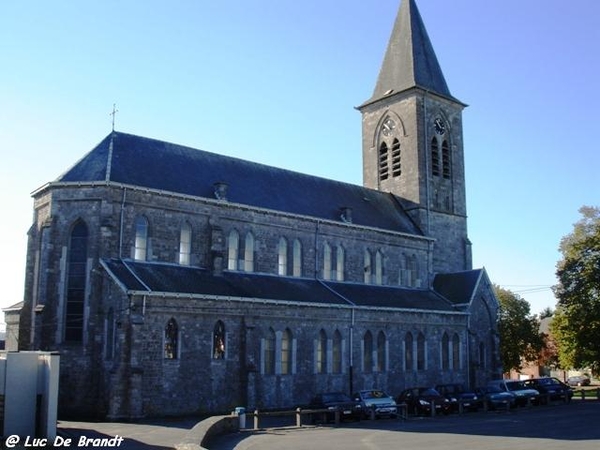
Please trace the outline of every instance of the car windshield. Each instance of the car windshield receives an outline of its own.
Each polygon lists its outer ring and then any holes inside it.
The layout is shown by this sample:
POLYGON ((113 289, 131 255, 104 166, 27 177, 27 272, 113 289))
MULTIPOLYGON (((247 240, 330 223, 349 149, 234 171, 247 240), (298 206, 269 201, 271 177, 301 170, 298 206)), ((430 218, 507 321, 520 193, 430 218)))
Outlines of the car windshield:
POLYGON ((361 396, 365 399, 381 398, 385 398, 389 396, 382 391, 372 390, 374 391, 363 391, 361 396))
POLYGON ((519 381, 513 381, 505 383, 509 391, 515 391, 525 389, 525 386, 523 382, 519 381))
POLYGON ((441 395, 434 389, 430 388, 424 388, 426 389, 421 389, 419 393, 424 396, 437 396, 441 395))
POLYGON ((341 393, 328 393, 322 395, 323 402, 327 403, 340 402, 349 402, 350 400, 345 394, 341 393))

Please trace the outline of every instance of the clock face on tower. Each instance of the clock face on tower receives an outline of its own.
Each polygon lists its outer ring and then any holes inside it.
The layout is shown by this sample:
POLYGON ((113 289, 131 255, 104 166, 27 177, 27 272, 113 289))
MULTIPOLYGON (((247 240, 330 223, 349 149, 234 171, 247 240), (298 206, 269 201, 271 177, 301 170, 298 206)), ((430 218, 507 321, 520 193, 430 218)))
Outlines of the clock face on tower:
POLYGON ((396 127, 395 123, 392 119, 388 117, 384 122, 382 126, 382 134, 387 137, 391 135, 396 127))
POLYGON ((438 118, 435 119, 434 124, 434 129, 437 134, 442 135, 445 133, 446 128, 444 123, 442 119, 438 117, 438 118))

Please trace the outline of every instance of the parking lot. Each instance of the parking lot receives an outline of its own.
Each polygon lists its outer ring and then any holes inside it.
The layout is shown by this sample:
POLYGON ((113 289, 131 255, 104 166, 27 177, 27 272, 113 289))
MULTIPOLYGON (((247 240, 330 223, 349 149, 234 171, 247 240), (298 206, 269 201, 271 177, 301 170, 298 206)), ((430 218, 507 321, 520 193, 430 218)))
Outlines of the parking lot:
POLYGON ((437 448, 451 450, 485 449, 548 450, 573 448, 583 450, 600 448, 600 402, 595 400, 582 401, 575 400, 567 404, 558 403, 547 406, 514 409, 510 411, 468 413, 460 416, 456 414, 433 417, 412 417, 406 421, 393 419, 369 420, 333 426, 269 428, 256 432, 246 431, 214 439, 207 447, 211 450, 271 450, 285 448, 300 450, 365 450, 387 450, 391 448, 400 448, 404 450, 437 448))

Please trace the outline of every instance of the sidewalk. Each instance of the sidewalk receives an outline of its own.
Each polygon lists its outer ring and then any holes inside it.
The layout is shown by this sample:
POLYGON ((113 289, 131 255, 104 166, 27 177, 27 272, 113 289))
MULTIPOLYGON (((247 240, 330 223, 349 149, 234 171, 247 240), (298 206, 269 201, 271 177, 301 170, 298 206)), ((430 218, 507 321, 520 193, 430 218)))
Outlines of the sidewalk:
MULTIPOLYGON (((81 422, 58 420, 57 433, 61 438, 72 439, 71 448, 98 448, 101 442, 96 439, 112 439, 118 437, 124 438, 120 445, 107 447, 122 450, 142 450, 173 449, 178 442, 182 441, 187 432, 201 420, 201 418, 175 418, 169 419, 146 420, 128 423, 120 422, 81 422)), ((118 444, 118 440, 111 441, 104 441, 104 446, 112 444, 118 444)))

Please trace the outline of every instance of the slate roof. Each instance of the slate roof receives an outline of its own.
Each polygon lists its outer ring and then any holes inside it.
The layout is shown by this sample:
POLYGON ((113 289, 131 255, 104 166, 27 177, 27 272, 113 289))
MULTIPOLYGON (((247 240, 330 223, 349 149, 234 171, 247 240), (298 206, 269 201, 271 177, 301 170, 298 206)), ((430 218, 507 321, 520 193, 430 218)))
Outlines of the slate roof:
POLYGON ((291 302, 310 305, 315 304, 345 307, 349 306, 406 309, 413 309, 451 312, 456 310, 450 302, 431 290, 419 290, 396 287, 367 285, 351 283, 327 282, 306 278, 286 277, 263 274, 235 272, 225 272, 217 277, 205 269, 168 264, 143 262, 117 259, 102 260, 102 265, 126 293, 141 292, 149 294, 180 296, 197 296, 202 295, 227 297, 239 299, 253 299, 291 302))
POLYGON ((470 302, 484 273, 484 269, 477 269, 453 273, 436 274, 433 283, 433 289, 454 304, 465 304, 470 302))
POLYGON ((322 219, 340 221, 342 207, 351 207, 354 224, 423 236, 421 232, 402 207, 398 198, 391 194, 355 185, 304 174, 152 139, 114 131, 109 135, 70 169, 58 178, 55 182, 112 182, 200 197, 215 199, 215 183, 224 181, 228 186, 227 198, 230 202, 322 219))
POLYGON ((388 95, 404 91, 411 88, 419 87, 448 98, 458 101, 452 97, 420 14, 414 0, 403 0, 395 22, 391 37, 387 48, 373 95, 363 106, 376 101, 388 95))

